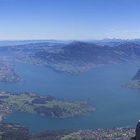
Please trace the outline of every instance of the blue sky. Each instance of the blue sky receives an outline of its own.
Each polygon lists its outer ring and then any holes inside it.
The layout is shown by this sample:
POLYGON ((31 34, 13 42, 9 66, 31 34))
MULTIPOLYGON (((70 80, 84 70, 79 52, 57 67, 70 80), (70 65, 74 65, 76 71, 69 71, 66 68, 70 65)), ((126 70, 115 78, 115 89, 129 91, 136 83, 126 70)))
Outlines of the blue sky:
POLYGON ((77 40, 84 39, 91 39, 114 38, 140 38, 140 0, 0 0, 0 40, 11 39, 9 40, 22 39, 79 39, 77 40))

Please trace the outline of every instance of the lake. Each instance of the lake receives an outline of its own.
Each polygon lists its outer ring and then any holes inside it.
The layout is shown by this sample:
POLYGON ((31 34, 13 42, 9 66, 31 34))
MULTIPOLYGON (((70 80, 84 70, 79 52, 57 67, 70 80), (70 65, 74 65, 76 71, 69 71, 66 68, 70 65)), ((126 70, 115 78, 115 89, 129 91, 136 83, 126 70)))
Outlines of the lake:
POLYGON ((37 115, 33 115, 25 113, 21 113, 17 112, 10 115, 5 119, 5 122, 20 123, 25 125, 29 127, 32 132, 48 130, 57 129, 76 129, 99 128, 126 127, 131 127, 135 126, 137 122, 140 118, 140 109, 139 105, 140 99, 140 91, 138 90, 123 88, 122 85, 128 82, 136 73, 140 66, 139 62, 137 63, 119 64, 109 65, 94 69, 90 71, 76 75, 73 75, 66 73, 57 72, 43 66, 38 66, 27 64, 22 64, 18 63, 14 65, 14 67, 17 73, 21 76, 22 80, 17 83, 0 83, 0 89, 9 91, 22 92, 26 91, 33 92, 40 94, 44 94, 57 96, 59 98, 71 100, 85 100, 93 104, 96 108, 96 112, 84 115, 71 118, 63 119, 57 119, 45 117, 41 117, 37 115))

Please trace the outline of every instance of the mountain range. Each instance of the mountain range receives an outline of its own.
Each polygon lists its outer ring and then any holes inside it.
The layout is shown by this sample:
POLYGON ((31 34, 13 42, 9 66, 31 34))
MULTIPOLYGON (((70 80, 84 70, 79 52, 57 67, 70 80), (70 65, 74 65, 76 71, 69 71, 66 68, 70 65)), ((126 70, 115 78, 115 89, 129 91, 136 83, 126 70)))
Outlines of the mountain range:
POLYGON ((41 64, 52 68, 59 71, 63 71, 67 72, 74 73, 84 72, 96 67, 107 64, 111 64, 129 62, 139 61, 140 59, 140 40, 129 41, 119 40, 115 41, 117 42, 116 44, 114 39, 114 45, 109 45, 113 40, 111 42, 103 41, 106 43, 100 42, 100 43, 95 41, 93 42, 89 41, 89 42, 74 41, 62 42, 57 41, 43 42, 39 42, 37 43, 35 42, 24 44, 10 46, 6 46, 0 47, 0 52, 6 53, 7 51, 12 57, 16 58, 16 60, 28 63, 41 64))

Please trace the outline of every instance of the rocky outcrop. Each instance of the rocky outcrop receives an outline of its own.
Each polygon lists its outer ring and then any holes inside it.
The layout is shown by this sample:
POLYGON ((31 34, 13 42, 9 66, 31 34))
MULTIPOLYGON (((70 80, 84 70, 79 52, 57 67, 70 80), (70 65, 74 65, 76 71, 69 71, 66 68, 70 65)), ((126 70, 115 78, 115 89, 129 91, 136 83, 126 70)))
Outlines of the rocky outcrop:
POLYGON ((136 127, 136 136, 130 139, 133 140, 140 140, 140 121, 139 121, 136 127))

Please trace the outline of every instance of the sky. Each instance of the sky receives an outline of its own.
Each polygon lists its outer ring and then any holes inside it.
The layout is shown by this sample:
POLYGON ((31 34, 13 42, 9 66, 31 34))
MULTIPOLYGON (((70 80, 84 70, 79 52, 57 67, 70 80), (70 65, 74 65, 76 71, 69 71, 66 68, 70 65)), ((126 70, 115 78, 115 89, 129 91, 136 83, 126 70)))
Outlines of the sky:
POLYGON ((132 39, 136 38, 140 38, 140 0, 0 0, 0 40, 13 40, 36 39, 47 39, 70 40, 83 40, 111 38, 132 39))

